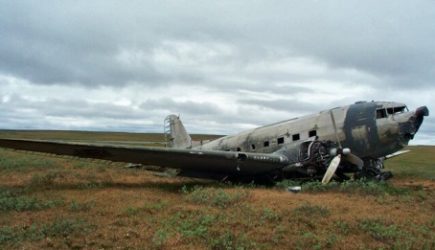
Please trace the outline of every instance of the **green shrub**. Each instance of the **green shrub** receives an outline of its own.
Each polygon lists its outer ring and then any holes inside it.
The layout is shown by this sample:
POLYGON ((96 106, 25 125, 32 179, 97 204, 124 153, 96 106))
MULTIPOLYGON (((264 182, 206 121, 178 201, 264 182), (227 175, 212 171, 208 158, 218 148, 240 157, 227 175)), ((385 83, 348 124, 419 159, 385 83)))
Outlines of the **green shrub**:
POLYGON ((156 247, 160 248, 165 244, 167 240, 170 236, 168 232, 167 231, 163 229, 158 229, 154 234, 152 240, 153 245, 156 247))
POLYGON ((171 219, 170 223, 174 225, 175 231, 179 233, 185 237, 198 237, 205 238, 208 232, 209 226, 211 226, 216 219, 216 217, 212 215, 189 215, 186 217, 181 213, 177 213, 171 219))
POLYGON ((269 208, 264 208, 262 212, 261 219, 266 221, 273 222, 277 222, 281 220, 281 216, 275 211, 269 208))
POLYGON ((296 249, 316 249, 314 250, 328 249, 333 248, 337 240, 337 236, 333 234, 331 234, 327 235, 327 238, 323 238, 319 237, 320 236, 315 233, 311 232, 302 232, 302 234, 296 242, 296 249))
POLYGON ((351 226, 345 221, 340 220, 335 222, 334 221, 334 225, 342 235, 347 235, 349 234, 351 230, 351 226))
POLYGON ((17 230, 11 227, 0 227, 0 244, 4 244, 3 243, 15 241, 17 236, 16 237, 16 232, 17 230))

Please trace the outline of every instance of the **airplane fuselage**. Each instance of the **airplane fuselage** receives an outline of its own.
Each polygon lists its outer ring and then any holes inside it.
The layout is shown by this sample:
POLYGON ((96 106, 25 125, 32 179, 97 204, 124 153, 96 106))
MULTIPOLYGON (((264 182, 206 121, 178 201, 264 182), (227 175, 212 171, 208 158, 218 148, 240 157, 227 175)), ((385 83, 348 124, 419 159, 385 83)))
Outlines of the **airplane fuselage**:
POLYGON ((203 150, 211 150, 234 151, 265 153, 272 153, 292 144, 297 144, 314 136, 323 141, 335 141, 339 140, 343 147, 351 148, 353 152, 363 158, 378 158, 395 152, 406 146, 419 127, 412 124, 411 117, 415 116, 415 112, 409 112, 405 104, 388 102, 358 102, 354 104, 320 112, 316 114, 295 118, 246 131, 235 135, 228 136, 194 147, 203 150), (336 123, 337 133, 332 125, 331 111, 336 123))

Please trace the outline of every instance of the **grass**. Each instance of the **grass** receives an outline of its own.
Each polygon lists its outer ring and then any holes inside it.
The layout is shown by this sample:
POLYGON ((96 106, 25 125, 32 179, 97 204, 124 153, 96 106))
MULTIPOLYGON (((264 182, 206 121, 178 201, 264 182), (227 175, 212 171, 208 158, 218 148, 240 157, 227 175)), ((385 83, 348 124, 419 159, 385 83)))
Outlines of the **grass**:
POLYGON ((211 249, 256 249, 256 243, 254 240, 250 239, 243 233, 236 233, 229 230, 222 232, 215 226, 225 221, 226 217, 225 215, 212 215, 201 212, 184 211, 186 210, 175 213, 168 220, 163 220, 160 227, 153 236, 152 241, 155 247, 163 247, 172 238, 180 238, 182 242, 192 244, 193 241, 207 246, 211 249))
POLYGON ((221 208, 227 208, 231 206, 241 202, 249 197, 249 191, 243 189, 239 189, 235 191, 231 192, 227 191, 222 188, 205 188, 197 186, 190 190, 183 186, 182 192, 186 194, 186 199, 191 202, 197 204, 203 205, 214 206, 221 208))
POLYGON ((6 149, 0 148, 0 153, 2 156, 0 159, 0 172, 10 172, 23 171, 31 169, 51 169, 56 166, 56 162, 54 159, 41 157, 38 155, 30 153, 30 152, 23 157, 13 157, 17 154, 12 151, 6 149))
POLYGON ((213 224, 216 219, 214 215, 186 213, 178 212, 173 215, 167 219, 162 221, 160 228, 156 232, 153 237, 153 242, 158 246, 163 245, 168 238, 179 234, 183 241, 184 240, 189 240, 196 239, 201 241, 206 239, 209 233, 209 229, 213 224))
POLYGON ((338 232, 343 235, 349 235, 351 230, 351 227, 348 222, 341 220, 339 220, 334 222, 334 226, 336 227, 338 232))
MULTIPOLYGON (((172 178, 156 176, 151 172, 141 169, 126 169, 124 164, 52 156, 0 149, 0 249, 174 249, 339 249, 345 247, 349 249, 435 249, 435 183, 432 170, 435 147, 410 147, 414 152, 387 161, 387 168, 393 171, 395 178, 387 182, 350 182, 322 185, 317 182, 282 182, 276 187, 224 185, 213 182, 178 177, 172 178), (303 190, 297 194, 284 191, 284 186, 301 185, 303 190)), ((115 141, 132 140, 135 144, 143 140, 159 143, 161 135, 122 134, 60 131, 53 133, 45 131, 14 134, 23 138, 68 140, 73 138, 83 141, 115 141)))
MULTIPOLYGON (((339 183, 337 182, 331 182, 325 185, 318 181, 302 182, 288 181, 284 180, 284 181, 277 183, 276 186, 280 188, 285 187, 291 186, 300 185, 303 192, 315 193, 330 192, 336 192, 349 194, 364 195, 378 196, 389 195, 397 196, 404 195, 409 195, 413 190, 409 188, 396 186, 388 182, 371 181, 363 180, 352 180, 339 183)), ((424 192, 419 194, 424 196, 424 192)))
POLYGON ((4 212, 13 211, 21 212, 26 211, 34 211, 46 209, 51 208, 58 206, 63 205, 63 200, 42 200, 23 194, 23 191, 16 191, 4 189, 0 191, 0 211, 4 212))
POLYGON ((256 249, 256 245, 255 241, 250 240, 245 234, 240 234, 236 235, 236 234, 230 231, 227 231, 222 234, 220 234, 210 240, 208 244, 210 248, 210 249, 219 250, 233 250, 256 249))
POLYGON ((95 205, 95 203, 93 202, 87 202, 81 203, 74 200, 73 199, 70 203, 69 210, 73 212, 87 212, 91 210, 95 205))
POLYGON ((276 211, 270 208, 267 207, 263 209, 262 214, 260 218, 262 219, 260 220, 266 221, 271 223, 275 222, 279 222, 282 218, 282 216, 276 211))
POLYGON ((310 232, 303 232, 300 236, 298 240, 296 242, 296 249, 331 249, 335 244, 337 240, 337 236, 335 235, 328 235, 328 237, 324 239, 320 237, 314 233, 310 232))
POLYGON ((123 214, 129 216, 129 217, 134 216, 136 216, 145 213, 151 214, 155 213, 160 212, 168 206, 168 201, 159 200, 155 202, 146 202, 141 206, 128 206, 125 210, 123 214))
POLYGON ((50 170, 45 173, 39 173, 32 175, 32 177, 30 181, 30 186, 35 187, 48 187, 52 186, 55 182, 56 179, 62 176, 62 175, 61 171, 51 170, 50 170))
POLYGON ((370 235, 373 239, 383 241, 389 243, 404 235, 404 233, 394 224, 387 224, 383 221, 380 219, 365 219, 361 221, 360 220, 359 226, 362 230, 370 235))
POLYGON ((295 216, 310 217, 328 217, 330 214, 330 210, 329 212, 328 208, 322 206, 309 204, 303 204, 303 205, 296 207, 293 211, 295 216))
POLYGON ((391 170, 396 177, 402 178, 409 177, 414 177, 435 180, 435 146, 410 146, 406 149, 412 150, 410 152, 400 156, 390 159, 385 162, 385 166, 387 170, 391 170))
POLYGON ((38 241, 48 237, 67 237, 74 233, 84 234, 88 231, 93 227, 89 224, 82 220, 72 219, 56 219, 51 223, 43 224, 39 225, 37 224, 33 224, 27 227, 14 227, 6 226, 0 227, 0 244, 5 246, 10 245, 16 245, 24 241, 38 241))

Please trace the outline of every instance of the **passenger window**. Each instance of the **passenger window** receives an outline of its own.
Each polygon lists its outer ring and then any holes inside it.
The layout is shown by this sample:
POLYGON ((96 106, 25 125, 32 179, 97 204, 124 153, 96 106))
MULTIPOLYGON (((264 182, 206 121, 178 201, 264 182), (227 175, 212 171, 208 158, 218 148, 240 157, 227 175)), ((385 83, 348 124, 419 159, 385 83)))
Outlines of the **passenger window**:
POLYGON ((310 131, 309 132, 309 137, 313 137, 317 136, 317 134, 316 130, 312 130, 310 131))
POLYGON ((265 141, 263 145, 265 146, 263 147, 269 147, 269 141, 265 141))
POLYGON ((237 147, 237 151, 241 151, 241 148, 239 147, 237 147))
POLYGON ((293 141, 296 141, 300 139, 300 134, 294 134, 292 137, 293 141))
POLYGON ((387 112, 389 115, 394 113, 394 109, 392 108, 387 108, 387 112))
POLYGON ((283 144, 284 142, 284 137, 281 137, 277 139, 277 143, 279 144, 283 144))
POLYGON ((251 149, 253 150, 257 149, 256 148, 255 144, 251 144, 251 149))

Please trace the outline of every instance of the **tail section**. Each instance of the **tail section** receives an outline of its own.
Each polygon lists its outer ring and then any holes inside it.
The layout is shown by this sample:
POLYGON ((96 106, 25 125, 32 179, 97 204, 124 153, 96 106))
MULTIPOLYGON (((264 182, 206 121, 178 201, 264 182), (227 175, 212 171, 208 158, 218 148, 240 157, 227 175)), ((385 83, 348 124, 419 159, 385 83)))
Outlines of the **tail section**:
POLYGON ((167 145, 167 147, 174 148, 191 148, 192 146, 192 141, 190 136, 186 131, 179 117, 179 116, 174 115, 170 115, 165 118, 164 123, 164 133, 167 145))

